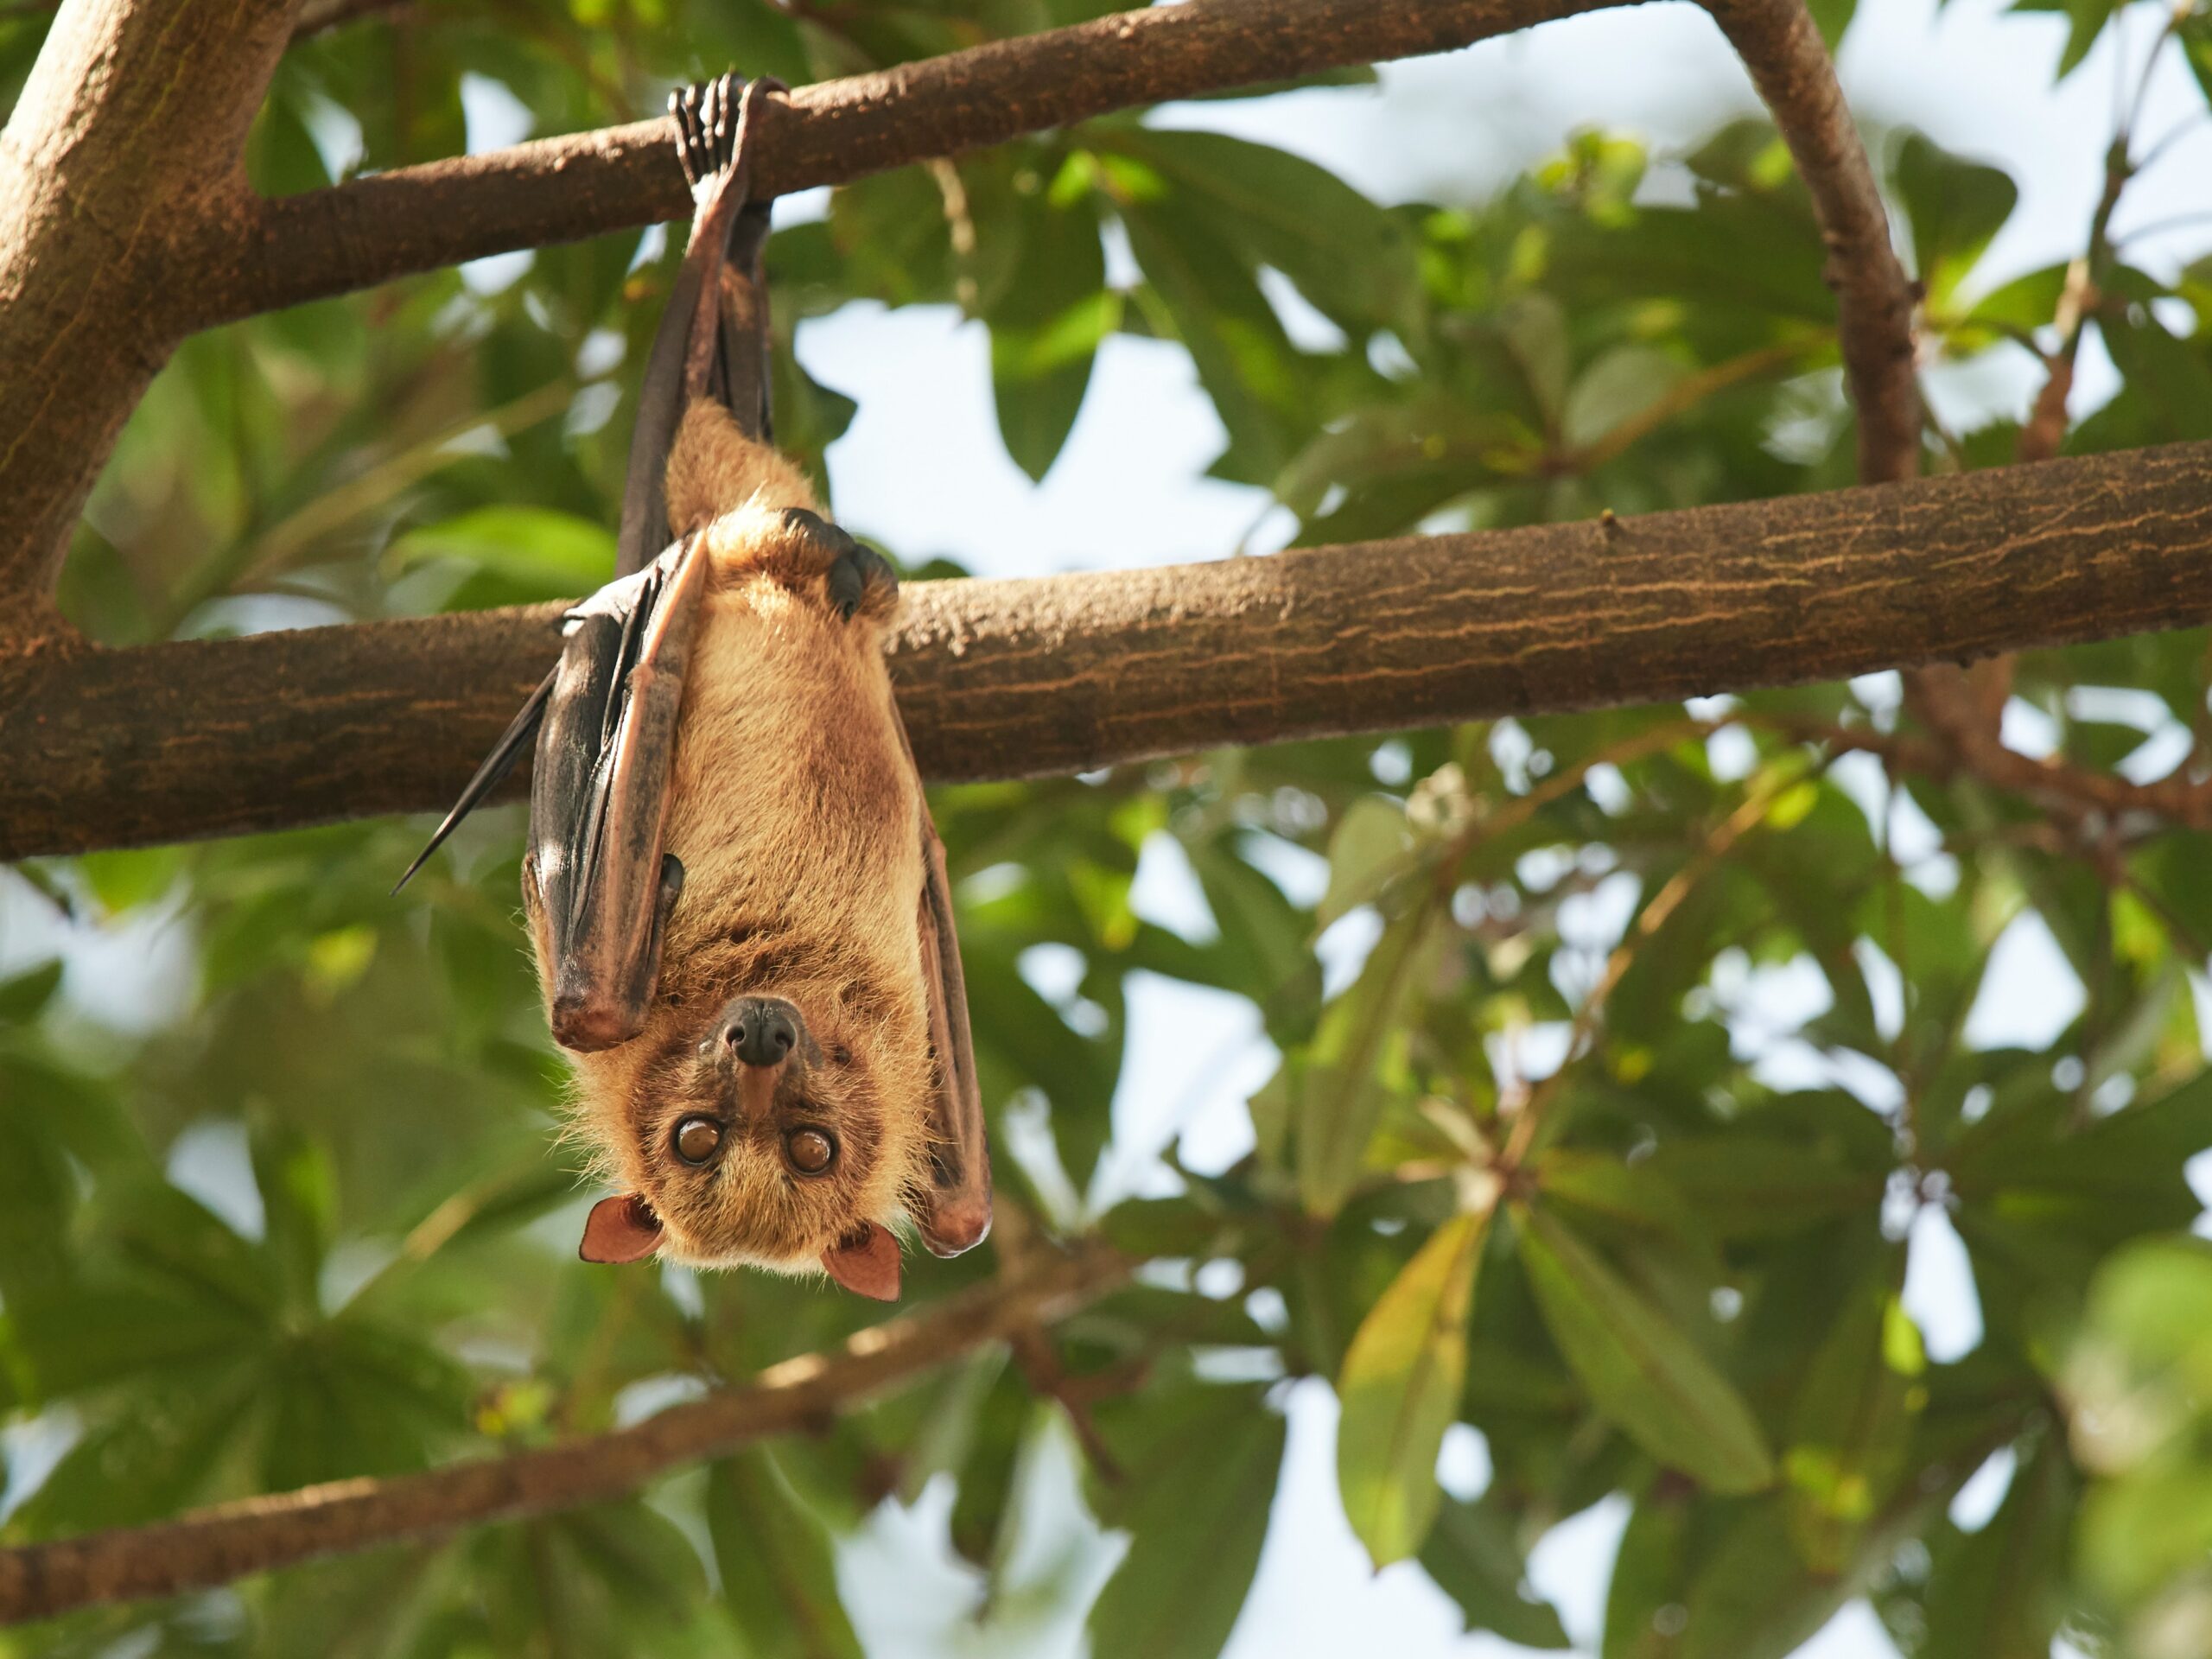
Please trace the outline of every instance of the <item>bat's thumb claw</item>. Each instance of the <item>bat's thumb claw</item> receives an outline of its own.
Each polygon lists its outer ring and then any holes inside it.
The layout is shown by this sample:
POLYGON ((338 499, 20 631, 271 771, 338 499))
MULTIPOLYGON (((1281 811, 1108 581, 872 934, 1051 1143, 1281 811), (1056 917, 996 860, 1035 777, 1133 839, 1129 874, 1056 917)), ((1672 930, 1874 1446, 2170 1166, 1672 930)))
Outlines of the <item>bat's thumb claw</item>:
POLYGON ((943 1198, 919 1221, 919 1229, 925 1246, 938 1257, 957 1256, 982 1242, 991 1230, 992 1205, 988 1194, 978 1195, 962 1195, 943 1198))

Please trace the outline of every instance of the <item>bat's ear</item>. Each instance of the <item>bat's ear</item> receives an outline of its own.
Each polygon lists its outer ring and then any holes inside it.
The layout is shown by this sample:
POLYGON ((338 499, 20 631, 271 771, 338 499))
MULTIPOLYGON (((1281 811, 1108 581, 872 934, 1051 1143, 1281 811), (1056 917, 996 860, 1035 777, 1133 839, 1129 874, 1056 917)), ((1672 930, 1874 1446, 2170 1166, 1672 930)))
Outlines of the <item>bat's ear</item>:
POLYGON ((651 1207, 638 1194, 622 1194, 603 1198, 593 1207, 587 1222, 579 1251, 582 1260, 597 1263, 628 1263, 652 1255, 663 1241, 663 1226, 651 1207))
POLYGON ((871 1221, 822 1252, 823 1266, 832 1279, 847 1289, 880 1301, 895 1301, 900 1294, 900 1255, 895 1237, 881 1225, 871 1221))

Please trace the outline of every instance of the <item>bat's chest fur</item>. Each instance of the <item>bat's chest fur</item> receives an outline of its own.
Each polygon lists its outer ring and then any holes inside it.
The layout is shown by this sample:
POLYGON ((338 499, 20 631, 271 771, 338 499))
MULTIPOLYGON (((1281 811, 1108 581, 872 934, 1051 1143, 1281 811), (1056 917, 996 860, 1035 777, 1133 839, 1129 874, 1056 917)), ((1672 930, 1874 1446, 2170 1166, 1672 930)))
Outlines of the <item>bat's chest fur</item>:
POLYGON ((876 624, 845 620, 812 594, 797 593, 772 575, 739 567, 706 600, 679 727, 666 848, 685 865, 685 890, 671 919, 668 954, 678 961, 725 942, 779 937, 803 942, 823 960, 780 965, 806 977, 840 973, 913 975, 917 948, 914 921, 922 881, 918 791, 904 760, 876 624))

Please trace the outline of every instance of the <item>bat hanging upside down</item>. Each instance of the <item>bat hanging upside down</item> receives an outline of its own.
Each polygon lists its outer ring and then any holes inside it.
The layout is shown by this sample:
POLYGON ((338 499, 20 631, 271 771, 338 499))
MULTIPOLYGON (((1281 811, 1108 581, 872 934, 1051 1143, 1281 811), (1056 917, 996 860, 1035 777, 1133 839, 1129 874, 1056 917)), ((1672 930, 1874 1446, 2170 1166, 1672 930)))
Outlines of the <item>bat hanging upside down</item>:
POLYGON ((618 578, 568 614, 563 656, 473 779, 423 856, 494 785, 537 732, 524 898, 552 1033, 574 1055, 579 1125, 618 1192, 593 1209, 581 1245, 585 1260, 627 1262, 657 1253, 687 1264, 826 1272, 847 1288, 886 1300, 899 1294, 902 1223, 941 1256, 971 1248, 990 1225, 989 1167, 944 857, 891 690, 882 648, 899 594, 888 564, 822 518, 806 480, 770 442, 762 259, 768 204, 747 202, 748 143, 764 84, 725 78, 671 99, 696 209, 687 251, 645 376, 623 512, 618 578))

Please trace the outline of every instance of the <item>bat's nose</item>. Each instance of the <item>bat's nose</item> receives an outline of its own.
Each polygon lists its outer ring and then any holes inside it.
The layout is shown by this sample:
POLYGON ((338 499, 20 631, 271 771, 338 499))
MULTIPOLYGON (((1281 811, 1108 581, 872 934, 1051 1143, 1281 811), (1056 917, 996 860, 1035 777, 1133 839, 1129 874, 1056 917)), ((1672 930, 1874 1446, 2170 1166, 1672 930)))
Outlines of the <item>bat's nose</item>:
POLYGON ((749 1067, 771 1068, 782 1064, 798 1043, 798 1019, 791 1005, 778 999, 745 998, 732 1004, 721 1037, 741 1063, 749 1067))

